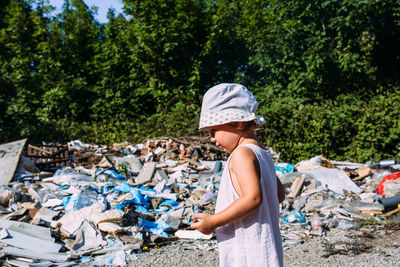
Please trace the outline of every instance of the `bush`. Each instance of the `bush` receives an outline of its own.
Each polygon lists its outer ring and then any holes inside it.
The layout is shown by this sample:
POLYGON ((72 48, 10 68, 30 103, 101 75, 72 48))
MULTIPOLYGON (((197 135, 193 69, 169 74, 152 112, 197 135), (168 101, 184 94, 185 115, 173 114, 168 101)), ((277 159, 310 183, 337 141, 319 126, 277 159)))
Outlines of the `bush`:
POLYGON ((259 111, 267 120, 266 126, 258 133, 263 143, 272 146, 276 152, 280 153, 280 159, 284 161, 295 162, 309 158, 319 154, 324 155, 331 159, 344 160, 352 160, 358 162, 364 162, 368 160, 376 160, 399 157, 400 141, 400 112, 398 108, 400 99, 400 90, 392 90, 395 92, 382 95, 371 96, 370 100, 362 100, 353 95, 342 95, 333 100, 326 100, 319 103, 307 103, 307 99, 294 98, 287 96, 264 102, 259 111))

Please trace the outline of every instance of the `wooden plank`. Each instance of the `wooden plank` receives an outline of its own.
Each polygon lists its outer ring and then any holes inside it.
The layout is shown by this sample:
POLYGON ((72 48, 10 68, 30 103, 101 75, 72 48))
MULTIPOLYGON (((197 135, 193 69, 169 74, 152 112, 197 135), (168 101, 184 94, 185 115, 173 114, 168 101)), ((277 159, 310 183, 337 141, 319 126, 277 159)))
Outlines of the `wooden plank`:
POLYGON ((384 214, 379 217, 383 217, 385 218, 390 216, 398 212, 400 212, 400 208, 397 208, 384 214))
POLYGON ((34 146, 30 144, 28 145, 28 149, 32 149, 38 151, 39 151, 46 154, 50 155, 54 154, 52 152, 38 147, 34 146))
POLYGON ((69 153, 67 145, 29 145, 26 150, 26 156, 30 158, 37 165, 42 167, 52 167, 69 166, 69 153))

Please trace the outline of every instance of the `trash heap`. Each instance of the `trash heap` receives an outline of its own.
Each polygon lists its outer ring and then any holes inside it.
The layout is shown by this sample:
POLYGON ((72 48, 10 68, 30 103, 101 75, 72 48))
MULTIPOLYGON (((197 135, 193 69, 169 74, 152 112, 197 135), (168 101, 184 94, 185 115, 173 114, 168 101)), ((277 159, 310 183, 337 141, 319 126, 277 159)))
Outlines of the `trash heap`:
MULTIPOLYGON (((39 170, 21 151, 26 139, 0 146, 0 152, 4 152, 0 165, 0 203, 1 207, 0 228, 0 251, 9 265, 29 266, 25 263, 54 263, 67 266, 83 262, 90 262, 95 265, 125 265, 143 251, 176 240, 208 240, 205 245, 189 241, 181 245, 185 249, 215 249, 216 245, 213 235, 204 235, 197 231, 189 229, 192 215, 196 213, 213 213, 221 175, 228 155, 203 139, 181 139, 161 138, 156 140, 149 140, 143 144, 120 143, 109 147, 83 143, 77 139, 68 143, 68 159, 52 158, 53 162, 68 162, 67 166, 39 170)), ((277 175, 285 187, 286 199, 281 205, 281 228, 284 245, 303 242, 308 236, 321 235, 333 227, 345 230, 358 227, 364 222, 382 223, 389 218, 398 218, 394 215, 399 211, 400 193, 399 165, 392 161, 370 162, 363 164, 349 162, 329 161, 320 155, 311 159, 294 164, 276 163, 275 167, 277 175)), ((40 152, 35 157, 54 157, 60 153, 28 145, 40 152)))
POLYGON ((388 222, 400 225, 400 217, 395 216, 400 210, 400 178, 400 165, 394 160, 383 160, 379 162, 368 162, 362 164, 345 161, 330 161, 322 156, 318 156, 295 164, 280 163, 275 166, 277 174, 285 188, 286 198, 281 205, 281 232, 284 245, 303 243, 305 239, 323 235, 332 228, 337 228, 344 231, 351 229, 359 229, 363 226, 370 225, 382 225, 388 222))
MULTIPOLYGON (((55 167, 44 166, 40 171, 21 150, 27 140, 22 140, 2 146, 7 159, 0 163, 0 168, 13 169, 14 174, 8 183, 4 183, 0 188, 0 202, 2 215, 0 221, 1 234, 0 241, 2 255, 6 256, 8 264, 22 265, 21 258, 34 262, 70 263, 91 262, 95 265, 124 265, 142 251, 176 239, 190 240, 182 245, 186 249, 214 249, 216 244, 211 235, 204 235, 197 231, 189 229, 193 213, 213 213, 219 182, 224 163, 227 155, 211 144, 198 139, 184 140, 167 139, 149 140, 144 144, 120 143, 109 147, 82 143, 79 139, 67 143, 70 159, 69 166, 55 167), (195 243, 199 239, 210 240, 206 245, 195 243), (12 166, 14 162, 19 162, 17 167, 12 166)), ((28 145, 36 150, 35 160, 42 155, 44 159, 59 152, 50 152, 36 145, 28 145)), ((65 158, 51 160, 64 162, 65 158)), ((9 175, 12 171, 6 171, 3 176, 9 175)))

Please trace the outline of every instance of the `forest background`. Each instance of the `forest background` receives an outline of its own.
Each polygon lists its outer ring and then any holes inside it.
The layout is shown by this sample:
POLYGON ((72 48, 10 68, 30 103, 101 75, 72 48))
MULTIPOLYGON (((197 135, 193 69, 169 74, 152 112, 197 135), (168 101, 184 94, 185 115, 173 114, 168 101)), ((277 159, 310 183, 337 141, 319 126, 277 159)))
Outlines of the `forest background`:
POLYGON ((30 142, 65 142, 76 138, 84 142, 107 144, 122 141, 138 142, 159 136, 179 136, 202 135, 197 129, 202 96, 209 87, 222 82, 235 82, 244 84, 254 93, 260 104, 259 112, 268 122, 258 133, 262 142, 280 154, 282 161, 294 162, 320 154, 332 159, 347 159, 359 162, 400 157, 400 0, 336 0, 294 1, 276 0, 263 1, 213 0, 123 0, 124 13, 117 16, 115 10, 109 10, 107 23, 100 23, 94 17, 96 10, 87 6, 82 0, 66 0, 61 13, 50 16, 52 9, 47 0, 2 0, 0 12, 0 143, 28 137, 30 142))

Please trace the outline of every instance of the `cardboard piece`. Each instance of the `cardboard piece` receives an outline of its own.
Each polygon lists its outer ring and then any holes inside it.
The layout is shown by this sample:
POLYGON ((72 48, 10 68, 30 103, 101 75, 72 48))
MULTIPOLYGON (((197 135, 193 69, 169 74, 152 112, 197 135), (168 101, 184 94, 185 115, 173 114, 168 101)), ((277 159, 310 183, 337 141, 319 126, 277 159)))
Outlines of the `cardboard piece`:
POLYGON ((293 198, 294 198, 300 193, 301 189, 303 186, 305 178, 305 176, 304 174, 296 178, 295 179, 292 184, 289 195, 286 197, 293 198))

